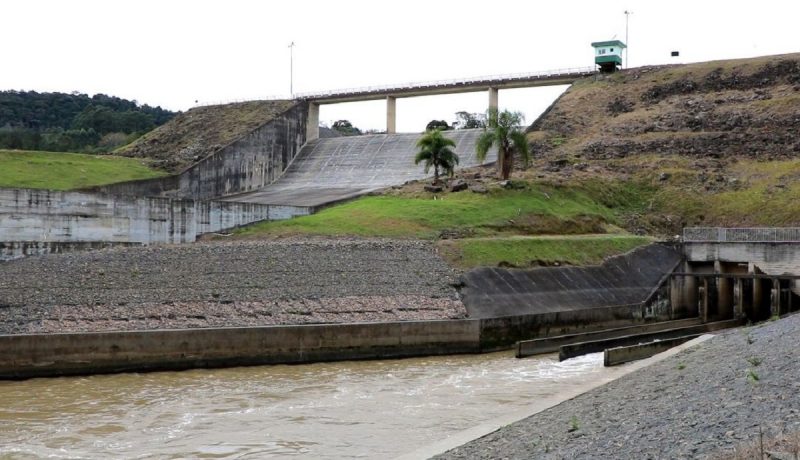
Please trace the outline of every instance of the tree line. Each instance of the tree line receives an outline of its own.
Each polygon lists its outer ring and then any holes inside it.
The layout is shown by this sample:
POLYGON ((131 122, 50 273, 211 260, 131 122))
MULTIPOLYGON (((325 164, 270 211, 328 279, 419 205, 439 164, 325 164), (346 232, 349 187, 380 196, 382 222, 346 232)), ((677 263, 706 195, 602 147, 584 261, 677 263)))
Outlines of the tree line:
POLYGON ((33 91, 0 91, 0 148, 10 149, 83 152, 98 153, 110 151, 165 123, 175 116, 175 112, 129 100, 103 94, 91 96, 76 92, 70 93, 41 93, 33 91))

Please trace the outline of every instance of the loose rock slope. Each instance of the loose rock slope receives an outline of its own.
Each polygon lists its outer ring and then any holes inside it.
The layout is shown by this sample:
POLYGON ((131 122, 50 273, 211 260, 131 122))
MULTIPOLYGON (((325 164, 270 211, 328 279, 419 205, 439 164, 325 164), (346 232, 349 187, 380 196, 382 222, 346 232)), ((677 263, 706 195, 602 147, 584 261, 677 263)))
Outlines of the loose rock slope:
POLYGON ((436 457, 443 459, 660 459, 731 458, 738 451, 759 440, 761 431, 767 439, 781 433, 797 433, 800 429, 800 349, 795 344, 800 331, 800 314, 748 328, 729 330, 697 346, 542 412, 436 457))
POLYGON ((328 323, 462 318, 466 312, 455 291, 456 275, 434 252, 430 242, 375 240, 313 240, 303 241, 217 243, 139 248, 119 248, 90 252, 33 257, 0 264, 0 334, 45 332, 97 331, 194 327, 255 326, 281 324, 328 323))

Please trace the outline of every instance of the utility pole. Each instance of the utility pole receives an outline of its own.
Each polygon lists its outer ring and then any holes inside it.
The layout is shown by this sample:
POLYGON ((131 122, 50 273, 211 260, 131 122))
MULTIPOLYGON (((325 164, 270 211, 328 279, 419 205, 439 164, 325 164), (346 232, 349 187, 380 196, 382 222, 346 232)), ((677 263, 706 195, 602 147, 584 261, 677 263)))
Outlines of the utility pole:
POLYGON ((625 9, 624 13, 626 17, 626 24, 625 43, 626 47, 625 48, 625 68, 629 68, 629 53, 628 55, 629 41, 628 33, 629 27, 628 28, 629 20, 629 16, 634 12, 625 9))
POLYGON ((290 94, 292 99, 294 98, 293 87, 293 48, 295 47, 295 43, 292 41, 288 47, 289 47, 290 51, 290 94))

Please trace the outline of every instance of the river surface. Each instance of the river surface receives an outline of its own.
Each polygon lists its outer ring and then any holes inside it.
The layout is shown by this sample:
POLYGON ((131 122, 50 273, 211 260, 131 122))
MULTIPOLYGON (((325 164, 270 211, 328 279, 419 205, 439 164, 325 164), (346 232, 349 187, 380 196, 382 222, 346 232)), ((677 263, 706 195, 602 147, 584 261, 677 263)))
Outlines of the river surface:
POLYGON ((548 397, 586 382, 613 376, 617 369, 603 367, 601 353, 559 363, 555 354, 518 360, 510 353, 485 354, 393 360, 270 366, 209 370, 27 380, 19 382, 0 382, 0 458, 254 458, 294 456, 298 458, 388 458, 407 453, 456 433, 525 407, 539 398, 548 397))

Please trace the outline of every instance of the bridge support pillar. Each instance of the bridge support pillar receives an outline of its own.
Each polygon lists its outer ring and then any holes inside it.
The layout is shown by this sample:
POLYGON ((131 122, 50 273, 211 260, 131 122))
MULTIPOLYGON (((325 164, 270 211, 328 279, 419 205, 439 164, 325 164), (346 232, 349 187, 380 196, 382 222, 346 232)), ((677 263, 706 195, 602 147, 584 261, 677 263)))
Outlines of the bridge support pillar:
POLYGON ((391 96, 387 96, 386 101, 386 109, 387 113, 386 126, 386 130, 387 134, 392 134, 396 133, 396 97, 391 96))
POLYGON ((306 125, 306 142, 310 142, 319 138, 319 104, 313 102, 309 102, 308 107, 308 113, 306 125))
POLYGON ((498 104, 499 95, 498 97, 499 92, 498 88, 490 87, 488 91, 489 101, 489 110, 498 110, 499 105, 498 104))

